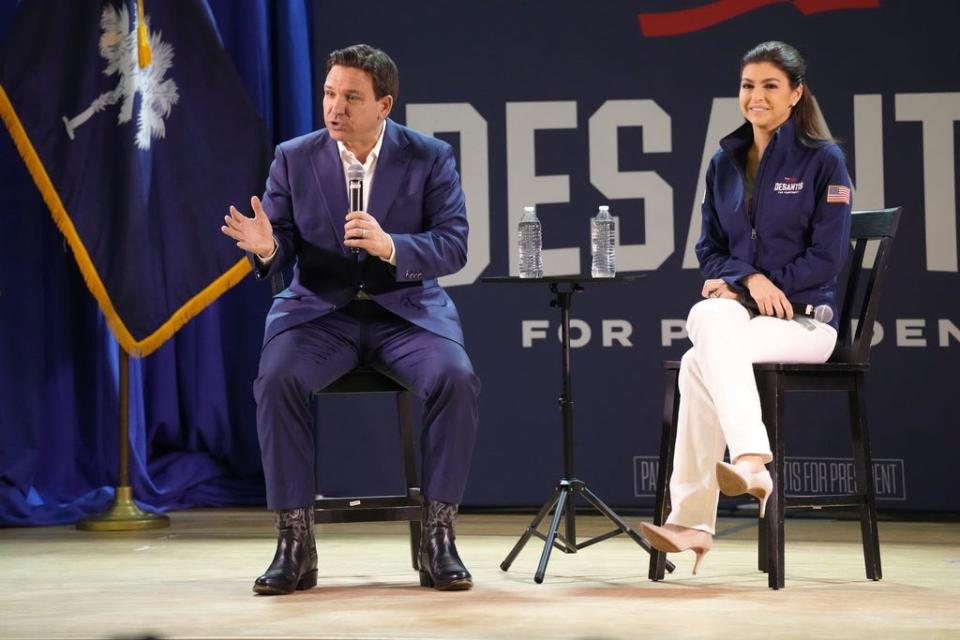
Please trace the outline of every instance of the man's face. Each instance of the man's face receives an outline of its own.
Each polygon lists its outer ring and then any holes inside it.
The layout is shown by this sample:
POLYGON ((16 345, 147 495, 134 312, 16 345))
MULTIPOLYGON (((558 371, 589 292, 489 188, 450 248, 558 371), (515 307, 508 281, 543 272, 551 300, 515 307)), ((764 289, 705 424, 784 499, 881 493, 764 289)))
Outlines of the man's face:
POLYGON ((335 65, 329 71, 325 81, 323 107, 325 124, 332 138, 343 143, 349 148, 355 145, 365 146, 374 144, 379 134, 382 121, 388 116, 393 103, 392 95, 376 99, 371 74, 357 68, 335 65))

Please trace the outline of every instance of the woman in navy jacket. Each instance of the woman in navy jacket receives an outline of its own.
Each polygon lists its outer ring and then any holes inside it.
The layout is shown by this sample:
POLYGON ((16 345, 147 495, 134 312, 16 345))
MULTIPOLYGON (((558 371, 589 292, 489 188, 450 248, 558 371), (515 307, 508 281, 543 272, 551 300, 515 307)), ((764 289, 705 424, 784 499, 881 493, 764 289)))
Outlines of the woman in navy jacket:
POLYGON ((836 286, 848 252, 852 186, 841 151, 828 134, 815 99, 805 81, 805 63, 795 48, 781 42, 762 42, 742 58, 739 100, 746 123, 723 139, 707 170, 702 232, 696 248, 704 281, 701 301, 691 309, 686 326, 693 347, 683 357, 679 376, 680 402, 675 460, 670 489, 673 510, 663 528, 644 523, 641 530, 653 546, 668 553, 691 549, 697 554, 693 573, 712 544, 719 491, 727 495, 751 494, 759 500, 761 518, 773 484, 765 466, 772 458, 751 363, 764 361, 823 362, 832 354, 836 340, 836 324, 793 315, 793 303, 830 306, 836 319, 836 286), (727 447, 732 465, 721 461, 727 447), (751 313, 741 300, 755 308, 751 313))

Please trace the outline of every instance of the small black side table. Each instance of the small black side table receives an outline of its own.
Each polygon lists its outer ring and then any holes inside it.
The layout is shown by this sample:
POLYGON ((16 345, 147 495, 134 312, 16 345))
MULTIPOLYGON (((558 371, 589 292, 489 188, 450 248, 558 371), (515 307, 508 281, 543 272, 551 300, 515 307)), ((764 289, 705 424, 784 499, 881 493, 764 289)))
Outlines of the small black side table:
MULTIPOLYGON (((609 278, 596 278, 589 276, 545 276, 540 278, 498 277, 481 277, 483 283, 522 284, 547 284, 554 297, 549 306, 561 309, 562 389, 559 402, 563 425, 564 472, 551 498, 546 502, 500 566, 503 571, 508 570, 531 536, 541 538, 545 543, 534 579, 537 584, 542 583, 553 547, 571 555, 586 547, 621 534, 626 534, 650 554, 651 548, 647 542, 586 486, 585 482, 574 477, 573 468, 573 402, 571 382, 570 335, 570 312, 573 294, 583 291, 583 284, 620 283, 637 281, 644 278, 646 274, 619 274, 609 278), (616 529, 581 542, 577 543, 575 499, 578 495, 583 497, 591 506, 616 525, 616 529), (546 535, 537 528, 552 509, 553 516, 546 535), (565 535, 559 533, 561 519, 565 519, 565 535)), ((676 566, 666 560, 666 569, 671 573, 676 566)))

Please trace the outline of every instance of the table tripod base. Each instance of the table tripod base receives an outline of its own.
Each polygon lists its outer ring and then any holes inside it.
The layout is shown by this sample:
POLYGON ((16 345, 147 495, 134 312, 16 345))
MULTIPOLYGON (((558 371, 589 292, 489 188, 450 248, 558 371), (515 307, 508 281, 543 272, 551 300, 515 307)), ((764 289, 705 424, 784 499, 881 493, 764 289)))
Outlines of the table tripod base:
MULTIPOLYGON (((500 566, 501 570, 507 571, 531 537, 535 536, 544 540, 544 546, 534 578, 535 582, 539 584, 543 581, 552 550, 556 548, 565 553, 576 553, 581 549, 624 533, 650 554, 651 548, 648 543, 585 485, 582 481, 575 479, 565 479, 560 481, 552 497, 546 502, 500 566), (618 528, 580 543, 576 542, 575 523, 575 499, 578 495, 582 497, 595 509, 617 526, 618 528), (546 534, 541 533, 538 528, 541 523, 552 510, 553 515, 546 534), (560 522, 566 514, 566 536, 559 534, 560 522)), ((676 566, 671 562, 666 560, 665 567, 667 571, 672 572, 676 566)))

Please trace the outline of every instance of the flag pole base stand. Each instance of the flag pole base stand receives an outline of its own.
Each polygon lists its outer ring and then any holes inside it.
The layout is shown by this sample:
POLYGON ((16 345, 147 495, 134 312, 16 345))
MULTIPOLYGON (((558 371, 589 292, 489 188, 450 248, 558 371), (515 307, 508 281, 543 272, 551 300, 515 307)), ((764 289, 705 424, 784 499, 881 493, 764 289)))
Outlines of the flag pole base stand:
POLYGON ((114 502, 106 512, 80 520, 77 524, 77 529, 87 531, 130 531, 165 528, 170 527, 170 519, 165 515, 144 511, 137 506, 133 499, 131 487, 127 486, 117 487, 114 502))

